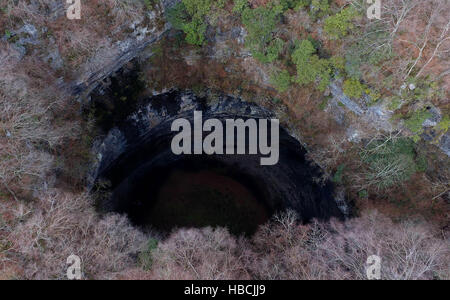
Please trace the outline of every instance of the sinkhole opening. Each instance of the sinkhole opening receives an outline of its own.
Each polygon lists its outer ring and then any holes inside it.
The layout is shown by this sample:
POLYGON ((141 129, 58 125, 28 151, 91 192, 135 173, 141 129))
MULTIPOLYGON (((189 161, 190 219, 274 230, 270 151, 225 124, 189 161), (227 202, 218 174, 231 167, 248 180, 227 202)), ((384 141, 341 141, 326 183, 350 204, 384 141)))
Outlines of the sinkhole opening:
MULTIPOLYGON (((274 165, 261 165, 262 155, 205 155, 175 155, 171 147, 172 139, 178 133, 170 130, 174 120, 182 117, 194 123, 194 111, 202 110, 204 120, 215 118, 224 123, 229 119, 269 119, 274 117, 270 111, 235 97, 221 95, 213 102, 208 102, 189 91, 171 91, 143 99, 136 111, 112 126, 96 150, 99 161, 94 175, 96 186, 101 186, 98 206, 99 212, 114 212, 127 215, 133 224, 144 229, 153 229, 165 235, 178 228, 226 227, 234 235, 251 235, 275 213, 289 209, 296 211, 301 222, 306 223, 314 219, 343 218, 334 198, 332 182, 316 180, 322 177, 321 169, 306 159, 306 151, 297 139, 291 136, 281 125, 279 135, 279 162, 274 165)), ((102 100, 108 93, 102 90, 102 100)))

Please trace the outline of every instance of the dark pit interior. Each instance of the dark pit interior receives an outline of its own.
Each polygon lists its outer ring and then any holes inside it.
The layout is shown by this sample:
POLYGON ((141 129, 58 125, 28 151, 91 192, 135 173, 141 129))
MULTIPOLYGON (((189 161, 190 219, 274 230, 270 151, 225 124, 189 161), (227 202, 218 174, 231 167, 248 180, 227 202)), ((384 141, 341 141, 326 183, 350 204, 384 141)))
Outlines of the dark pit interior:
POLYGON ((140 226, 149 226, 163 232, 170 232, 173 228, 184 227, 193 227, 218 226, 227 227, 232 233, 237 234, 243 233, 250 234, 256 230, 258 225, 264 223, 273 212, 266 204, 265 193, 258 188, 258 184, 248 175, 235 170, 231 167, 223 165, 208 158, 195 158, 193 159, 185 159, 165 165, 156 165, 139 171, 132 175, 133 180, 117 189, 113 197, 117 197, 118 205, 114 210, 127 214, 134 223, 140 226))
MULTIPOLYGON (((124 118, 114 120, 105 131, 105 138, 97 146, 98 165, 93 176, 95 186, 102 196, 98 202, 99 211, 126 214, 137 227, 155 229, 162 233, 168 233, 177 228, 215 226, 227 227, 234 235, 251 235, 276 212, 291 209, 295 210, 303 223, 316 219, 343 218, 333 195, 333 185, 330 181, 318 184, 316 179, 322 176, 321 170, 306 159, 306 151, 299 142, 281 127, 280 132, 280 162, 273 166, 260 166, 260 155, 174 155, 171 149, 172 138, 176 133, 170 131, 173 119, 182 117, 192 121, 194 110, 203 110, 203 119, 214 118, 221 120, 243 118, 273 118, 272 112, 232 96, 220 95, 213 102, 198 97, 191 92, 174 90, 159 95, 141 97, 135 106, 135 112, 124 118)), ((113 112, 120 96, 120 85, 100 87, 92 96, 93 103, 101 103, 102 115, 117 117, 113 112)), ((110 80, 118 84, 121 80, 110 80)))

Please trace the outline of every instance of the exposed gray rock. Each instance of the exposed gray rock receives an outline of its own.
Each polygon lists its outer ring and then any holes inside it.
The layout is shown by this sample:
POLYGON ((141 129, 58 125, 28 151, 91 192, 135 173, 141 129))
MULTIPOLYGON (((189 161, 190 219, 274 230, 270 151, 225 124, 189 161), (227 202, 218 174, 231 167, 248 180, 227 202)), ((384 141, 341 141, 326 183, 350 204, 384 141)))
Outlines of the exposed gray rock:
POLYGON ((356 103, 347 96, 344 93, 342 87, 342 82, 340 81, 335 81, 330 84, 330 90, 333 96, 332 100, 336 102, 341 103, 351 111, 355 113, 356 115, 360 116, 364 114, 364 110, 360 106, 360 105, 356 103))
POLYGON ((27 51, 27 45, 37 45, 41 43, 39 39, 40 36, 38 31, 34 25, 26 23, 22 27, 17 30, 13 30, 8 32, 8 34, 5 33, 0 40, 10 43, 14 49, 16 49, 19 54, 20 52, 20 60, 26 55, 27 51))
POLYGON ((334 199, 338 206, 340 210, 346 218, 351 216, 351 209, 347 202, 346 197, 346 193, 345 189, 341 187, 337 187, 335 190, 334 195, 334 199))
POLYGON ((64 64, 64 62, 61 56, 58 48, 53 37, 52 36, 49 40, 48 52, 49 52, 47 56, 44 59, 45 62, 50 64, 51 68, 55 70, 58 70, 62 68, 64 64))
POLYGON ((347 140, 350 142, 356 143, 360 143, 362 139, 360 131, 356 129, 351 126, 347 128, 346 132, 347 140))
MULTIPOLYGON (((390 121, 392 113, 384 108, 381 104, 371 105, 367 105, 370 103, 370 99, 368 95, 366 95, 357 103, 344 94, 342 87, 342 80, 335 80, 330 85, 330 91, 332 95, 331 103, 334 104, 333 108, 339 107, 338 103, 340 103, 353 113, 360 117, 362 121, 378 130, 382 130, 390 132, 394 129, 390 121)), ((332 109, 327 110, 334 115, 336 120, 342 125, 343 118, 341 109, 332 109)))
POLYGON ((450 132, 447 132, 440 140, 439 147, 443 152, 447 154, 447 156, 450 156, 450 132))
POLYGON ((91 91, 95 89, 101 81, 122 67, 122 66, 136 57, 148 46, 160 40, 171 28, 170 23, 165 23, 164 28, 159 28, 158 23, 158 18, 163 18, 166 8, 170 6, 172 2, 168 1, 163 1, 166 6, 158 7, 153 13, 149 15, 150 19, 146 26, 141 25, 141 20, 134 20, 129 26, 134 30, 130 37, 111 45, 106 45, 96 51, 95 55, 88 60, 82 67, 77 81, 68 87, 72 95, 76 96, 81 100, 87 97, 91 91))
POLYGON ((125 137, 121 131, 117 128, 114 128, 109 131, 107 136, 102 140, 97 140, 94 144, 93 149, 93 153, 95 153, 95 160, 91 169, 87 177, 88 187, 90 190, 93 186, 96 179, 97 174, 103 172, 103 170, 109 167, 118 157, 118 156, 124 152, 127 146, 127 141, 125 137))

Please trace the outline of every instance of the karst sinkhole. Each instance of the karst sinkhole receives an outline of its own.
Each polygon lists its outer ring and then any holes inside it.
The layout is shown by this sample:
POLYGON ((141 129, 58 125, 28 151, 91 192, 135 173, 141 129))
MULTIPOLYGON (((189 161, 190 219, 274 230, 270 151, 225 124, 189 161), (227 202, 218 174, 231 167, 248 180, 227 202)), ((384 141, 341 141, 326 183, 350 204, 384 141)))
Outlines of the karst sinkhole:
POLYGON ((218 95, 213 100, 197 96, 191 91, 172 90, 161 93, 142 96, 136 89, 142 89, 137 74, 123 70, 106 81, 91 94, 91 111, 94 107, 98 126, 104 131, 105 137, 93 147, 98 159, 91 176, 91 187, 98 186, 98 211, 126 214, 134 225, 145 229, 150 228, 165 234, 176 228, 215 226, 227 227, 234 235, 251 235, 276 212, 291 209, 295 210, 304 224, 314 219, 342 218, 342 214, 335 201, 332 182, 318 183, 315 179, 322 175, 321 170, 307 159, 305 150, 297 139, 293 137, 281 125, 280 130, 279 163, 272 166, 260 166, 260 155, 174 155, 171 149, 171 140, 176 133, 171 131, 172 120, 181 117, 192 120, 192 111, 202 110, 204 118, 216 118, 220 120, 242 118, 267 119, 273 117, 273 113, 255 104, 232 96, 218 95))

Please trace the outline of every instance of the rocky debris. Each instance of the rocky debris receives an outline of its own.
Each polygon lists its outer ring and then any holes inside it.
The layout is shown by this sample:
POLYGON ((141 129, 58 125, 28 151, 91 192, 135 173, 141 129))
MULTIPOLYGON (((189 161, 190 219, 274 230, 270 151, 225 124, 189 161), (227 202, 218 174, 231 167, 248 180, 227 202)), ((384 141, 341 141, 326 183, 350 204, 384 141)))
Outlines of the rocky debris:
POLYGON ((350 217, 352 212, 351 208, 348 204, 345 196, 346 194, 346 192, 344 188, 342 187, 336 187, 334 194, 334 199, 338 206, 340 210, 343 214, 346 217, 350 217))
MULTIPOLYGON (((329 86, 332 97, 330 102, 333 106, 333 108, 340 107, 344 107, 352 112, 356 115, 361 118, 362 121, 376 129, 390 132, 394 129, 390 121, 392 113, 384 108, 381 104, 369 105, 370 101, 370 97, 366 95, 357 102, 356 102, 344 94, 342 87, 342 80, 335 80, 329 86)), ((342 109, 329 109, 328 111, 333 114, 337 122, 342 125, 345 114, 342 109)))
POLYGON ((349 126, 346 131, 347 140, 350 142, 357 143, 357 144, 361 142, 362 138, 362 134, 359 130, 354 128, 351 126, 349 126))
POLYGON ((428 111, 431 115, 431 117, 424 121, 423 126, 424 127, 435 127, 442 119, 442 114, 439 108, 438 108, 434 106, 429 106, 428 109, 428 111))
POLYGON ((363 119, 367 124, 371 124, 376 129, 385 131, 390 132, 394 130, 395 130, 390 121, 392 117, 392 113, 389 111, 385 110, 382 104, 377 104, 367 108, 364 115, 363 114, 363 119))
POLYGON ((45 58, 44 56, 44 61, 49 64, 52 69, 57 70, 63 68, 64 62, 61 56, 58 48, 53 37, 50 37, 49 42, 49 44, 47 48, 48 50, 48 54, 45 58))
POLYGON ((448 156, 450 156, 450 132, 448 132, 443 136, 442 136, 440 140, 439 145, 438 145, 441 150, 448 156))
POLYGON ((359 116, 363 116, 364 112, 363 108, 360 105, 356 103, 347 96, 344 93, 342 87, 342 82, 340 81, 335 81, 330 84, 330 89, 331 93, 333 96, 332 101, 339 103, 341 103, 348 109, 354 113, 359 116))
POLYGON ((88 186, 88 190, 93 189, 97 174, 102 172, 112 164, 126 149, 127 145, 127 141, 125 137, 121 131, 117 128, 112 128, 104 139, 95 141, 94 145, 92 149, 95 154, 95 161, 93 162, 93 166, 87 177, 88 186))
POLYGON ((31 24, 27 23, 17 30, 8 31, 2 36, 0 40, 10 43, 12 47, 16 49, 20 55, 19 59, 22 59, 27 53, 27 46, 32 45, 37 45, 41 43, 39 39, 40 35, 36 27, 31 24))

